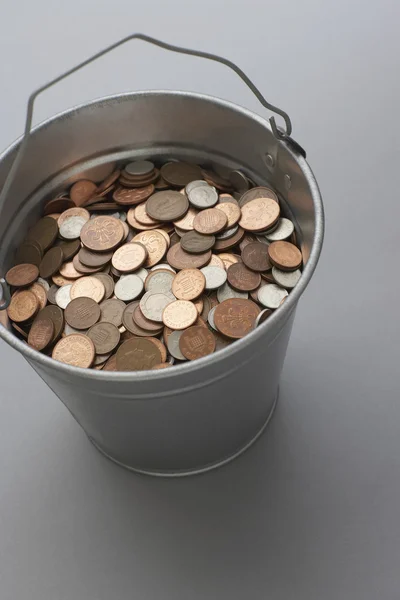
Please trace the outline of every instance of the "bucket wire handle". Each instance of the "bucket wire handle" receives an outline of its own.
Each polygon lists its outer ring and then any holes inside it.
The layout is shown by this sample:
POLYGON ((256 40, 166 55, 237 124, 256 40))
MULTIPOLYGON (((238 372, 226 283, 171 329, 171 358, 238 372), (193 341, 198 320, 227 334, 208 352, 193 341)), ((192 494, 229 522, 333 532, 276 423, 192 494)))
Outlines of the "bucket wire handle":
MULTIPOLYGON (((292 126, 290 118, 286 112, 268 102, 250 79, 239 67, 229 60, 211 53, 184 48, 167 43, 141 33, 135 33, 118 41, 73 67, 33 92, 28 99, 25 126, 23 137, 15 159, 12 165, 0 194, 0 206, 2 205, 10 189, 26 149, 31 131, 34 103, 37 97, 43 92, 62 80, 120 46, 133 39, 139 39, 169 51, 207 59, 224 64, 236 73, 250 89, 265 108, 281 116, 285 120, 286 130, 282 131, 276 124, 274 116, 269 118, 270 125, 273 133, 278 140, 291 142, 298 146, 290 137, 292 130, 292 126)), ((9 295, 5 281, 0 279, 0 288, 3 288, 3 295, 0 290, 0 310, 7 307, 3 305, 9 295)))

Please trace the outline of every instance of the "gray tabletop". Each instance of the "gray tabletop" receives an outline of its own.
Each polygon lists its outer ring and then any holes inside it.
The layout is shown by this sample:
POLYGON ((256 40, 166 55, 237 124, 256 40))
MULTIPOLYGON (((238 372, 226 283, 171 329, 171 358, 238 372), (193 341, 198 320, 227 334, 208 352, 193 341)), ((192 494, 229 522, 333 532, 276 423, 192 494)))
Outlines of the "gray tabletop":
MULTIPOLYGON (((283 373, 279 406, 265 434, 246 454, 228 466, 203 476, 179 480, 163 480, 133 475, 100 456, 58 400, 22 358, 2 343, 0 347, 2 392, 0 406, 0 595, 2 600, 219 599, 373 600, 398 598, 400 549, 399 500, 400 485, 399 282, 399 128, 397 114, 400 106, 398 8, 391 0, 364 2, 353 0, 284 2, 202 0, 138 3, 73 0, 56 7, 48 0, 37 3, 8 3, 2 8, 0 77, 2 90, 0 147, 4 147, 21 133, 26 99, 32 89, 106 44, 133 31, 142 31, 175 43, 220 53, 238 62, 271 101, 287 110, 294 121, 294 136, 306 149, 326 202, 327 238, 318 270, 300 304, 283 373)), ((38 102, 37 121, 90 98, 124 90, 158 88, 197 90, 226 98, 264 114, 243 84, 220 66, 166 53, 137 42, 67 81, 38 102)))

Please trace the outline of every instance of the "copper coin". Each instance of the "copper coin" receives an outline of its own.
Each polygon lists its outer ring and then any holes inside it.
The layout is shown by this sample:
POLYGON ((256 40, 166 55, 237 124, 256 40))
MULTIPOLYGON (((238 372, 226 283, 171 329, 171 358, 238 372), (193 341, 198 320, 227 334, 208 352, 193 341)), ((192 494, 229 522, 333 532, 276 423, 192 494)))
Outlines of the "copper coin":
POLYGON ((163 327, 160 323, 152 321, 144 316, 139 304, 138 304, 134 310, 132 316, 135 323, 141 328, 148 331, 153 335, 162 331, 163 327))
POLYGON ((52 342, 54 334, 54 325, 53 321, 49 318, 37 317, 33 323, 29 332, 28 339, 28 344, 37 350, 40 351, 44 350, 52 342))
POLYGON ((255 303, 250 300, 236 298, 232 298, 224 301, 216 307, 214 314, 214 322, 219 332, 232 339, 240 339, 254 329, 256 319, 261 310, 255 303))
POLYGON ((222 253, 218 255, 218 256, 222 261, 226 270, 228 270, 229 266, 236 263, 241 262, 241 259, 237 256, 233 254, 227 253, 222 253))
POLYGON ((268 188, 261 186, 250 189, 246 192, 240 197, 239 203, 240 207, 244 206, 247 203, 253 200, 261 198, 269 198, 274 200, 279 204, 279 200, 277 196, 274 191, 268 188))
POLYGON ((92 366, 95 356, 95 348, 93 342, 86 335, 78 334, 72 334, 61 339, 54 348, 52 354, 52 358, 60 362, 73 366, 83 368, 88 368, 92 366))
POLYGON ((20 326, 13 322, 11 322, 11 324, 12 328, 16 331, 26 340, 28 339, 28 333, 21 328, 20 326))
POLYGON ((71 217, 81 217, 87 222, 90 218, 90 214, 85 208, 77 207, 73 207, 75 208, 70 208, 66 210, 62 213, 58 219, 58 226, 60 230, 64 222, 71 217))
POLYGON ((115 183, 118 179, 121 173, 120 169, 117 169, 114 171, 99 184, 97 190, 98 193, 102 193, 115 183))
POLYGON ((245 247, 242 251, 242 259, 245 265, 252 270, 258 272, 262 272, 267 271, 271 269, 271 264, 269 259, 268 246, 260 242, 252 242, 245 247))
POLYGON ((273 311, 269 309, 265 309, 261 311, 256 320, 256 327, 257 327, 267 320, 270 315, 272 315, 273 311))
POLYGON ((78 330, 86 330, 99 321, 101 313, 100 306, 92 298, 84 297, 80 297, 71 300, 64 312, 66 322, 72 327, 78 330))
POLYGON ((35 294, 39 302, 39 308, 41 309, 45 307, 47 303, 47 294, 46 289, 40 284, 41 283, 35 282, 28 288, 27 289, 35 294))
POLYGON ((212 254, 211 260, 207 266, 215 266, 220 268, 225 269, 225 267, 224 263, 220 257, 221 256, 215 255, 217 254, 212 254))
POLYGON ((206 321, 207 321, 208 315, 212 307, 211 301, 209 297, 210 296, 205 295, 203 297, 202 295, 203 304, 203 308, 200 316, 206 321))
POLYGON ((226 227, 228 220, 227 215, 223 212, 215 208, 211 208, 200 211, 194 220, 194 229, 198 232, 206 235, 210 235, 218 233, 222 231, 226 227))
POLYGON ((11 298, 11 300, 7 310, 8 317, 13 321, 20 323, 28 321, 33 318, 39 309, 39 302, 35 294, 31 291, 26 290, 22 290, 19 292, 14 294, 11 298))
POLYGON ((204 303, 203 297, 200 297, 194 301, 194 304, 196 308, 199 315, 201 315, 202 311, 203 311, 204 303))
POLYGON ((71 199, 66 197, 58 198, 53 199, 46 203, 43 213, 46 217, 47 216, 53 213, 61 213, 70 208, 74 207, 75 203, 71 199))
POLYGON ((111 352, 118 346, 120 339, 120 333, 117 327, 110 322, 104 321, 95 324, 88 330, 86 334, 94 343, 96 354, 106 354, 111 352))
POLYGON ((201 326, 192 326, 185 330, 182 334, 179 341, 179 347, 183 355, 189 360, 195 360, 213 353, 215 349, 216 343, 214 336, 209 329, 201 326))
POLYGON ((87 275, 92 274, 99 272, 102 268, 101 266, 99 267, 89 267, 81 263, 81 262, 78 255, 75 255, 72 262, 73 266, 77 272, 87 275))
POLYGON ((272 273, 271 271, 265 271, 267 272, 262 272, 261 275, 262 279, 268 282, 269 283, 276 283, 272 273))
POLYGON ((39 271, 38 267, 32 264, 23 263, 9 269, 5 276, 6 282, 10 285, 14 287, 25 287, 30 285, 37 279, 39 275, 39 271))
POLYGON ((100 272, 93 275, 96 278, 102 283, 103 283, 105 290, 104 299, 108 299, 113 295, 114 291, 114 283, 113 278, 109 275, 105 273, 100 272))
POLYGON ((177 300, 167 305, 164 309, 162 316, 163 323, 168 327, 175 330, 182 330, 194 324, 198 317, 198 313, 196 307, 192 302, 184 300, 177 300))
MULTIPOLYGON (((123 324, 129 334, 140 337, 151 337, 156 332, 139 327, 133 319, 133 315, 135 310, 139 305, 139 301, 134 301, 127 306, 124 312, 123 317, 123 324)), ((126 338, 126 334, 124 334, 123 338, 126 338)))
POLYGON ((224 212, 227 218, 226 228, 231 228, 236 225, 239 221, 241 217, 241 210, 238 205, 236 201, 232 199, 234 201, 226 201, 222 202, 220 199, 220 203, 214 209, 224 212))
POLYGON ((73 201, 75 205, 79 207, 85 204, 97 191, 97 185, 89 180, 81 180, 72 185, 70 192, 70 197, 73 201))
POLYGON ((62 264, 63 260, 63 252, 61 247, 53 247, 45 253, 39 267, 39 273, 41 277, 45 278, 49 278, 59 270, 62 264))
MULTIPOLYGON (((240 250, 243 251, 245 247, 249 244, 254 242, 258 240, 252 234, 246 233, 241 241, 239 245, 240 250)), ((258 241, 261 243, 259 239, 258 241)), ((269 244, 264 244, 267 245, 269 244)))
POLYGON ((37 318, 49 318, 53 321, 54 327, 54 333, 52 343, 59 339, 64 328, 64 313, 62 309, 57 306, 53 305, 48 305, 38 313, 37 318))
POLYGON ((103 369, 105 371, 117 371, 116 356, 116 354, 113 354, 107 361, 104 366, 103 369))
POLYGON ((194 220, 197 215, 199 211, 193 207, 189 207, 188 211, 184 217, 174 222, 174 226, 178 227, 180 230, 185 231, 192 231, 194 228, 194 220))
POLYGON ((84 225, 81 231, 81 239, 83 243, 89 250, 98 251, 107 251, 112 250, 118 246, 124 238, 125 233, 121 221, 113 217, 105 216, 99 216, 92 219, 84 225))
POLYGON ((122 371, 134 371, 147 370, 162 362, 161 352, 155 343, 147 339, 137 338, 133 338, 126 341, 121 345, 116 354, 116 358, 117 370, 122 371))
POLYGON ((246 232, 239 226, 237 232, 231 237, 227 239, 217 239, 213 249, 216 251, 222 251, 229 250, 233 248, 240 243, 246 232))
POLYGON ((183 195, 178 192, 169 190, 157 192, 148 199, 146 203, 146 213, 152 218, 158 221, 176 221, 185 215, 189 208, 189 202, 186 196, 183 195))
POLYGON ((153 219, 147 214, 146 207, 146 203, 142 203, 142 204, 137 205, 135 209, 135 217, 138 222, 144 225, 160 225, 159 221, 153 219))
POLYGON ((16 265, 25 263, 32 264, 39 267, 42 257, 42 252, 40 246, 33 240, 29 241, 24 241, 19 247, 16 253, 15 261, 14 261, 16 265))
POLYGON ((157 231, 144 231, 134 236, 131 243, 138 242, 146 248, 148 255, 144 263, 144 267, 151 267, 160 262, 167 250, 168 246, 164 235, 157 231))
POLYGON ((247 231, 261 231, 270 227, 278 221, 280 213, 280 209, 276 201, 269 198, 258 198, 247 203, 241 208, 242 214, 239 224, 241 227, 247 231))
POLYGON ((161 166, 161 176, 166 182, 175 187, 183 187, 192 181, 202 179, 202 175, 201 168, 197 165, 181 162, 171 162, 161 166))
POLYGON ((50 217, 52 218, 58 222, 58 220, 61 215, 61 213, 51 213, 47 215, 45 215, 50 217))
POLYGON ((215 237, 212 235, 204 235, 198 232, 193 230, 188 232, 183 235, 180 241, 181 247, 187 252, 194 254, 201 254, 207 251, 214 247, 215 241, 215 237))
POLYGON ((176 298, 180 300, 193 300, 199 297, 204 292, 206 281, 205 277, 201 271, 197 269, 184 269, 175 275, 172 284, 172 291, 176 298))
POLYGON ((72 284, 76 281, 75 280, 64 277, 59 273, 56 274, 52 276, 52 280, 55 285, 59 287, 61 287, 65 285, 72 284))
POLYGON ((121 327, 122 323, 123 314, 126 308, 126 305, 123 301, 116 298, 113 298, 102 301, 100 305, 101 315, 100 322, 107 322, 111 323, 117 327, 121 327))
POLYGON ((159 350, 161 355, 161 363, 165 363, 167 359, 167 350, 165 346, 158 338, 152 337, 148 337, 147 339, 155 344, 159 350))
POLYGON ((160 370, 174 366, 170 363, 161 363, 157 365, 156 365, 150 369, 152 370, 160 370))
POLYGON ((153 183, 142 188, 131 189, 131 188, 118 187, 113 194, 113 198, 117 204, 126 206, 130 206, 142 203, 146 200, 153 194, 155 189, 153 183))
POLYGON ((232 189, 232 185, 230 181, 222 177, 213 171, 203 169, 202 172, 204 178, 207 183, 215 187, 219 190, 225 192, 230 192, 232 189))
POLYGON ((78 239, 68 242, 64 242, 60 244, 60 247, 63 253, 63 261, 68 261, 75 256, 81 247, 81 243, 79 239, 78 239))
POLYGON ((113 202, 106 202, 102 201, 96 203, 92 205, 88 203, 86 204, 88 211, 92 213, 96 211, 107 211, 116 210, 119 208, 117 204, 113 202))
POLYGON ((135 213, 135 209, 132 208, 128 210, 127 217, 127 221, 130 226, 134 229, 140 231, 148 231, 153 230, 159 228, 160 224, 159 222, 155 222, 155 224, 151 225, 145 225, 136 220, 135 213))
POLYGON ((235 289, 241 291, 250 291, 254 290, 260 286, 261 282, 261 278, 260 274, 253 271, 246 267, 244 263, 237 263, 230 266, 227 272, 227 278, 230 285, 235 289))
POLYGON ((91 299, 98 303, 104 298, 105 293, 105 289, 103 283, 98 279, 94 276, 86 276, 88 277, 83 277, 77 281, 74 282, 71 289, 71 299, 75 299, 81 297, 86 297, 91 299))
POLYGON ((95 252, 91 251, 84 247, 79 250, 78 256, 81 263, 86 266, 93 268, 105 266, 111 259, 114 253, 110 252, 95 252))
POLYGON ((82 275, 80 272, 76 270, 74 266, 73 261, 69 261, 62 264, 59 270, 59 272, 61 276, 66 278, 69 280, 74 280, 78 279, 82 277, 82 275))
POLYGON ((187 268, 201 268, 207 265, 211 259, 212 254, 210 250, 206 252, 195 254, 190 254, 183 249, 180 243, 171 246, 167 254, 167 261, 172 267, 179 270, 187 268))
POLYGON ((115 251, 112 258, 112 265, 122 273, 129 273, 138 269, 144 264, 148 256, 147 250, 145 246, 138 243, 130 242, 122 246, 115 251))
POLYGON ((52 246, 58 234, 58 226, 56 221, 50 217, 46 216, 39 220, 29 231, 27 237, 29 241, 33 240, 37 242, 41 248, 43 252, 52 246))
POLYGON ((302 255, 299 249, 292 243, 284 241, 278 241, 276 242, 272 242, 268 247, 268 252, 271 263, 283 271, 293 271, 298 269, 302 263, 302 255))

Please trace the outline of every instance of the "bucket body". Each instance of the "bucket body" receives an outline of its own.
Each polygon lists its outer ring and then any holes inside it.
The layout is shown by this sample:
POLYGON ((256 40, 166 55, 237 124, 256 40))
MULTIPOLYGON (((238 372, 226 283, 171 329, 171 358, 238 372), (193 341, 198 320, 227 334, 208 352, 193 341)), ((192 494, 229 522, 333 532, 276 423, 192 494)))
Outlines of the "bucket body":
MULTIPOLYGON (((323 240, 323 209, 317 184, 305 158, 296 148, 274 136, 266 120, 244 109, 219 99, 191 93, 158 91, 132 93, 109 97, 72 109, 45 122, 33 131, 17 176, 4 203, 0 208, 0 276, 11 267, 15 251, 29 227, 39 218, 45 201, 75 181, 84 177, 100 181, 106 173, 109 162, 148 157, 160 161, 175 158, 207 165, 217 164, 230 168, 239 168, 257 184, 272 186, 280 197, 284 212, 294 221, 304 257, 304 267, 301 280, 281 307, 253 332, 216 354, 169 369, 149 372, 107 372, 80 369, 57 362, 35 351, 13 335, 7 325, 0 327, 0 336, 25 356, 35 370, 63 402, 94 444, 104 453, 118 463, 137 471, 163 475, 179 475, 203 471, 231 459, 249 446, 264 428, 271 415, 277 398, 279 381, 297 303, 309 281, 317 263, 323 240)), ((18 148, 18 141, 0 157, 0 187, 3 185, 18 148)))

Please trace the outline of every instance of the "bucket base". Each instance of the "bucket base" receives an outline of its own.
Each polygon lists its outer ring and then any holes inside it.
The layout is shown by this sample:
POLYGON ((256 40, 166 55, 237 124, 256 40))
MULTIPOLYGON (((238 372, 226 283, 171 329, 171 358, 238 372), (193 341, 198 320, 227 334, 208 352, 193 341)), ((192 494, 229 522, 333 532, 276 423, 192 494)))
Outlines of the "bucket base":
POLYGON ((99 446, 93 439, 88 436, 88 438, 100 453, 119 466, 139 474, 160 477, 168 477, 172 478, 177 477, 183 477, 201 474, 218 468, 232 461, 246 451, 255 443, 265 430, 273 415, 276 407, 279 395, 279 387, 271 410, 266 420, 258 432, 241 448, 233 454, 223 459, 204 466, 186 470, 171 471, 167 470, 163 471, 151 470, 142 469, 138 467, 133 467, 123 463, 114 458, 99 446))

